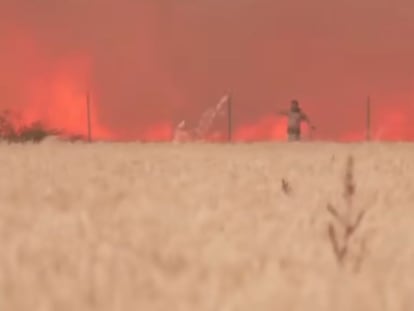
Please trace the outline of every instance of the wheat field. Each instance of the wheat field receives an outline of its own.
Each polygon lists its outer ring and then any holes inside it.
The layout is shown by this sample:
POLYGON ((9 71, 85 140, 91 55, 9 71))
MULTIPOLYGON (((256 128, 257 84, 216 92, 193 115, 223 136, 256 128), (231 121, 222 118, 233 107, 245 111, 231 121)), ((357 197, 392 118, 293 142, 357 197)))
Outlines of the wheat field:
POLYGON ((405 143, 338 144, 334 143, 267 143, 224 145, 203 144, 63 143, 49 141, 36 145, 0 145, 1 174, 0 201, 0 310, 10 311, 85 310, 140 310, 144 311, 189 310, 210 311, 290 310, 323 311, 414 310, 414 145, 405 143), (353 155, 355 188, 352 209, 366 212, 349 245, 348 256, 341 266, 326 228, 337 220, 326 210, 329 203, 342 213, 346 205, 343 195, 346 158, 353 155))

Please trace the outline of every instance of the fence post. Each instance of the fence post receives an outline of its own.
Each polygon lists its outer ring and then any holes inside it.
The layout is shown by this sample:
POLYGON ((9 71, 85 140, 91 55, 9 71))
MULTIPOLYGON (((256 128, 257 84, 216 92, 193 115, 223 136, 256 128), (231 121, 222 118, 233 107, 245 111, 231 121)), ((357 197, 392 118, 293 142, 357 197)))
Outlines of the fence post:
POLYGON ((369 96, 367 97, 366 108, 366 140, 369 141, 371 140, 371 101, 369 96))
POLYGON ((87 122, 88 138, 88 142, 91 142, 91 126, 90 109, 90 96, 89 92, 87 92, 86 97, 86 102, 87 118, 87 122))
POLYGON ((227 114, 228 118, 228 142, 232 142, 232 98, 230 94, 229 96, 228 102, 227 104, 228 110, 227 114))

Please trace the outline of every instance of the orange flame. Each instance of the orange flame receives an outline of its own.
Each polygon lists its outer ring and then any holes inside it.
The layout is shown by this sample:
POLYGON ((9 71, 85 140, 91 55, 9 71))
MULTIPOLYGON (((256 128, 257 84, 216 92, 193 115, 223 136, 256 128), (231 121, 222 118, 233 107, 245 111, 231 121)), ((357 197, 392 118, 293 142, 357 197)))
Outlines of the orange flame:
MULTIPOLYGON (((34 77, 28 87, 27 98, 28 103, 23 114, 23 119, 26 123, 41 120, 49 127, 62 129, 68 134, 87 134, 87 103, 88 85, 90 85, 90 63, 86 58, 80 57, 75 57, 60 61, 51 71, 45 72, 41 75, 34 77)), ((90 112, 93 138, 106 139, 110 139, 113 135, 99 121, 99 117, 93 96, 91 96, 90 105, 90 112)))
MULTIPOLYGON (((15 78, 20 82, 24 84, 22 88, 23 98, 25 103, 23 108, 21 122, 25 124, 40 120, 49 127, 63 130, 68 134, 80 134, 86 136, 87 132, 86 95, 91 92, 90 108, 92 129, 92 135, 93 139, 116 140, 135 139, 159 141, 170 141, 175 127, 169 122, 164 120, 155 122, 149 127, 143 130, 134 137, 125 133, 116 133, 104 125, 99 118, 99 98, 92 87, 93 60, 85 54, 69 54, 56 61, 48 61, 43 52, 32 38, 17 31, 5 39, 8 45, 15 46, 19 54, 16 58, 24 60, 22 64, 16 62, 16 72, 20 72, 23 77, 15 78)), ((414 140, 414 128, 410 117, 414 111, 410 105, 391 105, 384 102, 373 108, 372 125, 372 139, 377 140, 414 140)), ((286 140, 287 119, 273 115, 264 116, 249 124, 239 124, 234 130, 233 141, 286 140)), ((352 128, 345 132, 337 135, 336 139, 342 141, 359 141, 365 139, 365 132, 364 123, 357 128, 352 128)), ((213 129, 211 133, 207 136, 207 140, 217 142, 228 140, 225 130, 213 129)), ((303 134, 305 139, 309 134, 309 129, 304 125, 303 134)), ((395 98, 388 98, 387 103, 399 103, 395 98)))

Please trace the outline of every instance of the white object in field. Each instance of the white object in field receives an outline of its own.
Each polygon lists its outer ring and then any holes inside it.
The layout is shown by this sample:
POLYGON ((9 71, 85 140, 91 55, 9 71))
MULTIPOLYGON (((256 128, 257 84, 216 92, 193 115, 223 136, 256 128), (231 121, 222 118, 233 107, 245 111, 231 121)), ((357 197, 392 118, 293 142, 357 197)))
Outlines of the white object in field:
POLYGON ((174 131, 173 143, 174 142, 186 142, 191 140, 191 136, 189 132, 185 128, 185 120, 182 120, 176 127, 174 131))
POLYGON ((199 122, 197 127, 194 131, 197 139, 203 139, 208 132, 210 130, 211 126, 218 115, 224 115, 225 110, 224 108, 230 97, 229 95, 224 95, 220 100, 215 106, 207 109, 202 115, 199 122))
POLYGON ((52 143, 63 142, 64 140, 63 138, 58 135, 50 135, 48 136, 42 140, 43 145, 45 143, 52 143))
POLYGON ((185 126, 185 120, 182 120, 177 126, 178 129, 183 129, 185 126))
POLYGON ((202 115, 196 128, 191 130, 185 128, 187 123, 183 119, 176 127, 174 131, 173 142, 185 142, 197 140, 200 141, 204 140, 205 136, 209 131, 213 123, 217 116, 221 116, 225 115, 225 107, 228 102, 230 97, 229 95, 224 95, 220 100, 214 107, 211 107, 204 111, 202 115))
POLYGON ((228 104, 228 103, 230 99, 230 95, 224 95, 219 102, 216 107, 218 114, 224 114, 226 110, 224 109, 226 104, 228 104))

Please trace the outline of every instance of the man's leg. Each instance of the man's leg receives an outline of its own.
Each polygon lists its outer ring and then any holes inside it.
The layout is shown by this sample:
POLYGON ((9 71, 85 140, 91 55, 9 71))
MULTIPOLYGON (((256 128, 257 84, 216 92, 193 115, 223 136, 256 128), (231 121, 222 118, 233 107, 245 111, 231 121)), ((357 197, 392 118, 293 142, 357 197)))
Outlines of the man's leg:
POLYGON ((299 141, 300 139, 300 134, 298 133, 289 133, 288 136, 288 141, 292 142, 293 141, 299 141))

